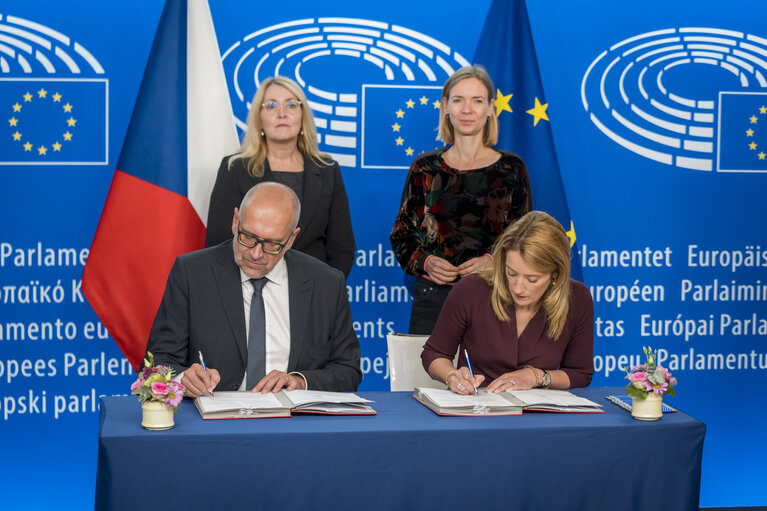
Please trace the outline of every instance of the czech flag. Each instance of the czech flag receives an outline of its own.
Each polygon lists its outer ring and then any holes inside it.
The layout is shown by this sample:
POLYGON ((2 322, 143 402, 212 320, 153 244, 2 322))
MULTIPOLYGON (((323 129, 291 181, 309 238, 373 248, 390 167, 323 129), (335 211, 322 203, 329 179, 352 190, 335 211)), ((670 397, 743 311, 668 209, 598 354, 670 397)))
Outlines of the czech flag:
POLYGON ((168 0, 164 7, 114 176, 84 270, 82 288, 85 296, 134 369, 140 368, 151 326, 162 297, 168 273, 177 256, 203 247, 209 199, 221 158, 236 151, 239 144, 219 50, 207 0, 168 0))

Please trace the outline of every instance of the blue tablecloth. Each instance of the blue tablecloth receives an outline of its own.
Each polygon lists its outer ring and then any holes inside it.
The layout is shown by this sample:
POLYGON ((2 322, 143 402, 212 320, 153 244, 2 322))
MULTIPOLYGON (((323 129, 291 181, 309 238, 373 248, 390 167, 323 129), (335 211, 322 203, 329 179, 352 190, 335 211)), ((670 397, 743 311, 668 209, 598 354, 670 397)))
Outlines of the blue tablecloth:
POLYGON ((563 510, 698 509, 702 452, 706 425, 682 412, 666 414, 658 422, 635 421, 629 413, 604 399, 606 395, 626 393, 622 388, 589 388, 573 392, 604 404, 605 414, 528 413, 509 417, 440 417, 404 393, 370 392, 359 394, 375 401, 376 416, 294 416, 290 418, 203 421, 189 399, 181 404, 173 430, 148 432, 140 426, 141 410, 135 397, 102 398, 101 404, 96 495, 96 509, 142 509, 151 498, 153 508, 159 506, 223 509, 300 509, 471 510, 488 509, 563 510))

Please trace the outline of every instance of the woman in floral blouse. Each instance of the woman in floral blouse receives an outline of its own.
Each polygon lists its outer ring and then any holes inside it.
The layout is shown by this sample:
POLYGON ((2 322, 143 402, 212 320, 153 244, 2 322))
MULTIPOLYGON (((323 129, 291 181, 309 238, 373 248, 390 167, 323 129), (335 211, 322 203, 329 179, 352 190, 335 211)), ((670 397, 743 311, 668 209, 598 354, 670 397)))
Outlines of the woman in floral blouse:
POLYGON ((395 255, 405 272, 417 276, 409 329, 412 334, 430 334, 445 300, 453 284, 463 276, 491 266, 492 262, 491 248, 496 239, 512 222, 532 209, 531 193, 526 167, 519 156, 492 147, 498 139, 498 125, 494 109, 495 89, 487 72, 479 66, 467 66, 456 71, 445 83, 442 93, 438 138, 447 146, 418 156, 411 166, 404 188, 401 205, 390 238, 395 255))

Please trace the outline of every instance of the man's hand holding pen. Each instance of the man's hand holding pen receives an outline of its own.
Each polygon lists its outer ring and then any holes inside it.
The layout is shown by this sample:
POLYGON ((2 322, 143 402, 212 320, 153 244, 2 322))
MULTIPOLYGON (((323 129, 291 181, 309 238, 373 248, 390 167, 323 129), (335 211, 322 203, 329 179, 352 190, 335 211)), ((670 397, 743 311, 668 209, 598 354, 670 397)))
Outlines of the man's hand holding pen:
POLYGON ((186 395, 189 397, 196 397, 213 392, 220 379, 220 375, 216 369, 204 369, 201 364, 195 363, 188 367, 184 372, 181 382, 186 388, 186 395))

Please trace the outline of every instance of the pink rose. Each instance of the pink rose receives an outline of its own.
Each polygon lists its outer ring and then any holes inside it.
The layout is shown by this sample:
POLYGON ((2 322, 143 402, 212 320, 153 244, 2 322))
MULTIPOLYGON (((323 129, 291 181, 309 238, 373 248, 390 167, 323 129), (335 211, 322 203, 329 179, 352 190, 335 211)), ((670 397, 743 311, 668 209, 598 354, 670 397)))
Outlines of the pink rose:
POLYGON ((629 377, 630 381, 635 382, 642 382, 647 380, 648 379, 648 375, 647 373, 643 371, 639 371, 639 372, 632 373, 629 377))
POLYGON ((165 396, 167 396, 170 390, 167 384, 160 382, 155 382, 151 384, 151 392, 153 396, 157 399, 161 399, 165 396))
POLYGON ((133 392, 142 386, 144 382, 144 380, 145 379, 141 378, 132 383, 130 388, 131 390, 131 392, 133 392))

